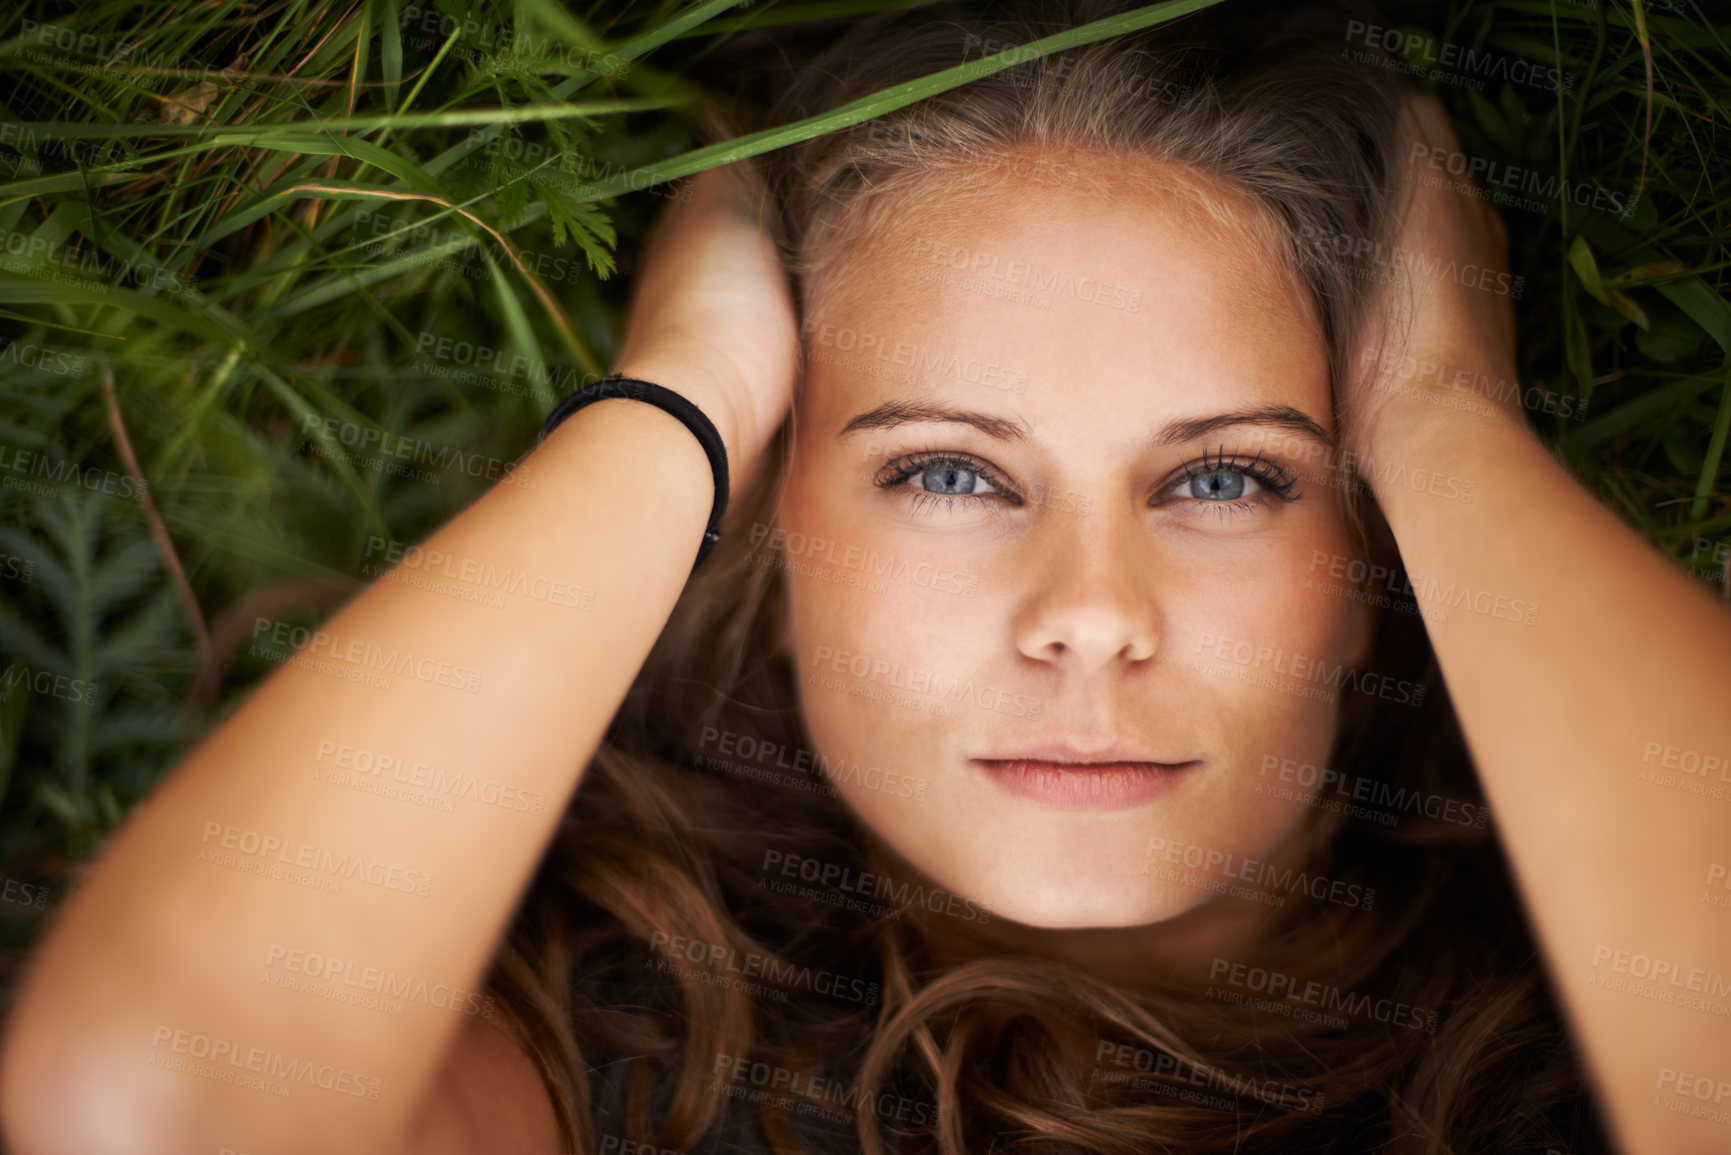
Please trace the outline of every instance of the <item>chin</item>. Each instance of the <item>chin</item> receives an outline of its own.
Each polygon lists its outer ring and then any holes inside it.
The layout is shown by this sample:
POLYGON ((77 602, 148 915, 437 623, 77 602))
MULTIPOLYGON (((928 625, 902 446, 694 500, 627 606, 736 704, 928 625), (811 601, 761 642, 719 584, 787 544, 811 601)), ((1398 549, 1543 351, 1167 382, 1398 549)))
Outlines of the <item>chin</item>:
POLYGON ((1081 892, 1062 887, 1054 887, 1041 894, 1020 893, 1004 896, 1001 906, 985 900, 998 917, 1030 927, 1049 930, 1122 929, 1153 925, 1181 915, 1197 903, 1194 895, 1166 895, 1141 892, 1119 893, 1081 892))
POLYGON ((995 862, 957 871, 954 889, 984 904, 997 917, 1031 927, 1050 930, 1126 928, 1144 926, 1174 918, 1199 904, 1208 895, 1195 889, 1140 874, 1139 863, 1126 867, 1124 857, 1112 856, 1104 862, 1085 853, 1050 855, 1022 855, 1010 861, 995 862))

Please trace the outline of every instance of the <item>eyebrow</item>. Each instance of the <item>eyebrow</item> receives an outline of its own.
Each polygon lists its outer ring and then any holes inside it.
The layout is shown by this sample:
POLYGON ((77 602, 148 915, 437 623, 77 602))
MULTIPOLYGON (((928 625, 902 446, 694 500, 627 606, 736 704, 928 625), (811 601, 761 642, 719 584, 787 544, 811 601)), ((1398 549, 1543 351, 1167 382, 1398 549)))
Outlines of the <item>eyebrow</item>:
POLYGON ((1334 437, 1303 411, 1291 406, 1274 405, 1249 408, 1200 418, 1171 422, 1153 437, 1152 444, 1159 446, 1169 446, 1197 440, 1218 429, 1241 425, 1255 425, 1280 429, 1317 442, 1331 450, 1335 448, 1334 437))
POLYGON ((922 423, 958 423, 972 426, 988 436, 1000 441, 1019 442, 1026 441, 1032 432, 1025 423, 954 408, 938 403, 898 401, 887 402, 857 415, 846 423, 838 434, 838 438, 859 431, 891 429, 905 424, 922 423))
MULTIPOLYGON (((934 403, 896 400, 887 402, 851 418, 838 433, 839 438, 858 431, 891 429, 908 423, 956 423, 970 426, 999 441, 1024 443, 1033 432, 1025 423, 934 403)), ((1194 441, 1220 429, 1243 425, 1255 425, 1282 429, 1334 449, 1335 439, 1302 410, 1289 406, 1274 405, 1242 409, 1213 415, 1170 422, 1150 438, 1152 445, 1164 447, 1194 441)))

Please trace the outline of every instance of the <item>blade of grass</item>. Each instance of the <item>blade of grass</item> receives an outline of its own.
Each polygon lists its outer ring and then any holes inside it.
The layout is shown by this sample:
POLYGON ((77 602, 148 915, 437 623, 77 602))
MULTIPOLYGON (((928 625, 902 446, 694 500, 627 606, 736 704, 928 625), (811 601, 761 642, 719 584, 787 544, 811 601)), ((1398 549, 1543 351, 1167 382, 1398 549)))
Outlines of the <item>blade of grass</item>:
POLYGON ((824 114, 695 149, 665 161, 575 189, 570 199, 589 202, 632 191, 783 147, 879 116, 1037 57, 1145 28, 1212 6, 1222 0, 1166 0, 1131 13, 1110 17, 958 65, 850 102, 824 114))

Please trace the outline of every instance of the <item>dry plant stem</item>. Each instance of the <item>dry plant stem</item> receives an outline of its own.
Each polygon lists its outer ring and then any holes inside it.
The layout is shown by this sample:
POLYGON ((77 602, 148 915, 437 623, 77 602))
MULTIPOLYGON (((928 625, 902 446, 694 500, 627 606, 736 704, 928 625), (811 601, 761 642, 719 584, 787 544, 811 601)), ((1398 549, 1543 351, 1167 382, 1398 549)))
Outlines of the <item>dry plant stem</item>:
POLYGON ((103 360, 101 373, 108 415, 119 453, 137 491, 153 537, 163 557, 165 567, 175 587, 193 633, 199 654, 199 674, 194 685, 208 676, 213 660, 212 645, 202 611, 179 559, 171 537, 157 508, 128 436, 119 404, 111 367, 103 360))
POLYGON ((444 199, 426 194, 390 193, 313 184, 300 184, 284 190, 278 196, 288 196, 301 192, 314 192, 342 197, 360 196, 391 200, 422 201, 439 205, 467 219, 494 238, 529 285, 566 338, 568 344, 583 362, 586 371, 599 372, 598 364, 574 329, 559 302, 524 262, 504 235, 476 215, 444 199))

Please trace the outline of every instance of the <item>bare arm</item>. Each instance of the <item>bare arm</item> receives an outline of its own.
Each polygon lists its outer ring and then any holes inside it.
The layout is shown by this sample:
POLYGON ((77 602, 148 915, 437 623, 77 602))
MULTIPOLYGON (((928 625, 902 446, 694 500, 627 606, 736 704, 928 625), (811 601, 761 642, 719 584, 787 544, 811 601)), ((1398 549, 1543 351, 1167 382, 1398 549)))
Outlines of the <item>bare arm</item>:
MULTIPOLYGON (((6 1139, 18 1155, 221 1149, 379 1153, 400 1150, 467 1015, 483 1005, 473 993, 581 775, 685 584, 712 504, 712 473, 699 443, 676 418, 650 405, 612 398, 581 409, 531 455, 518 483, 498 485, 424 544, 451 559, 428 575, 458 586, 484 567, 514 575, 501 607, 394 580, 379 581, 321 628, 325 636, 277 672, 189 756, 113 840, 37 955, 8 1026, 0 1073, 6 1139), (447 794, 453 809, 407 802, 353 785, 428 789, 435 773, 474 781, 447 794), (383 1001, 382 1010, 308 993, 315 983, 383 1001)), ((747 471, 784 411, 794 369, 791 310, 773 253, 707 174, 690 206, 676 207, 642 283, 621 371, 682 391, 716 422, 737 471, 747 471), (714 327, 731 308, 748 348, 716 356, 714 327), (643 281, 711 288, 725 279, 735 295, 651 296, 643 281)))
MULTIPOLYGON (((1622 1149, 1633 1155, 1720 1151, 1731 1148, 1731 1124, 1697 1114, 1697 1107, 1731 1121, 1731 1019, 1709 1007, 1731 1005, 1731 916, 1702 902, 1713 865, 1731 863, 1731 766, 1704 769, 1703 758, 1731 756, 1731 615, 1579 486, 1528 431, 1517 407, 1469 417, 1387 389, 1360 438, 1375 487, 1422 605, 1447 611, 1427 627, 1530 913, 1622 1149), (1413 480, 1421 470, 1472 484, 1472 500, 1448 500, 1413 480), (1721 787, 1719 798, 1675 788, 1690 780, 1721 787), (1516 600, 1538 608, 1531 626, 1509 609, 1516 600), (1694 773, 1683 772, 1684 751, 1694 752, 1694 773)), ((1511 308, 1478 290, 1437 284, 1439 307, 1413 322, 1413 354, 1496 380, 1515 380, 1511 308)), ((1430 189, 1421 194, 1413 248, 1500 263, 1496 225, 1473 219, 1480 203, 1430 189)), ((1439 106, 1426 105, 1425 128, 1433 144, 1455 147, 1439 106)))

